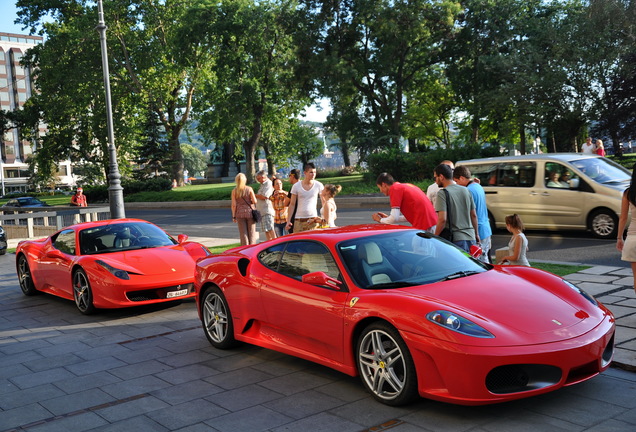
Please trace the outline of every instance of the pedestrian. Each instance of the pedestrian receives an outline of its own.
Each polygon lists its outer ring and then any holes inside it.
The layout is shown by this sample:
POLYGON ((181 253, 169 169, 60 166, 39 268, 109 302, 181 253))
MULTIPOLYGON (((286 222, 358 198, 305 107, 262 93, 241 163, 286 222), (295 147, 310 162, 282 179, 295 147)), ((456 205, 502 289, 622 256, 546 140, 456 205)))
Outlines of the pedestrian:
POLYGON ((592 142, 592 138, 588 137, 585 144, 583 144, 581 149, 583 154, 595 154, 596 149, 593 143, 592 142))
MULTIPOLYGON (((429 199, 433 205, 433 207, 435 207, 437 195, 439 191, 440 188, 434 180, 433 182, 427 189, 427 190, 426 194, 429 199)), ((450 170, 454 170, 454 163, 449 160, 445 160, 439 163, 447 165, 452 169, 450 170)))
POLYGON ((603 142, 601 139, 597 139, 596 144, 596 154, 600 156, 606 156, 606 153, 604 147, 603 142))
MULTIPOLYGON (((296 211, 297 207, 297 203, 292 207, 290 207, 291 199, 291 191, 287 197, 285 204, 288 208, 288 219, 291 223, 291 227, 290 225, 287 229, 287 233, 293 233, 293 226, 295 219, 296 211)), ((300 180, 300 173, 298 169, 291 169, 289 176, 289 181, 292 187, 300 180)))
POLYGON ((517 213, 512 215, 507 215, 505 218, 506 227, 509 232, 513 234, 508 245, 508 251, 509 255, 504 256, 498 264, 505 264, 525 266, 530 266, 526 256, 528 248, 528 240, 523 232, 525 228, 523 222, 517 213))
POLYGON ((272 182, 268 177, 266 171, 262 170, 256 174, 256 180, 261 184, 255 196, 257 200, 256 203, 256 208, 261 214, 261 231, 265 233, 267 240, 276 239, 276 234, 274 228, 274 222, 275 213, 272 202, 270 199, 274 191, 272 182))
POLYGON ((288 193, 283 188, 282 179, 276 178, 273 182, 274 191, 270 198, 272 202, 275 213, 274 220, 274 225, 276 236, 280 237, 286 234, 285 228, 288 215, 288 206, 285 204, 289 202, 288 193))
MULTIPOLYGON (((317 214, 317 202, 324 188, 323 184, 315 179, 316 175, 316 169, 314 164, 310 162, 303 167, 304 175, 303 180, 298 182, 292 186, 289 208, 296 208, 295 219, 293 224, 293 233, 315 229, 319 226, 315 221, 317 214)), ((291 220, 288 219, 286 228, 289 229, 292 225, 291 220)))
POLYGON ((440 236, 446 227, 450 232, 450 241, 470 254, 470 246, 479 243, 478 221, 476 211, 475 204, 471 195, 467 188, 457 185, 453 180, 453 172, 448 164, 440 164, 434 169, 435 180, 439 187, 446 191, 440 191, 437 196, 435 209, 437 212, 437 222, 435 230, 436 235, 440 236))
POLYGON ((387 224, 394 224, 400 222, 408 221, 414 227, 421 230, 428 230, 435 225, 437 218, 432 204, 424 192, 418 187, 409 183, 402 183, 395 181, 391 174, 387 173, 381 173, 376 180, 376 184, 381 192, 390 198, 390 202, 391 210, 389 215, 379 212, 373 214, 372 219, 377 222, 387 224))
POLYGON ((70 205, 75 206, 83 207, 87 207, 87 199, 86 197, 83 193, 83 189, 80 187, 78 187, 75 194, 71 197, 70 205))
POLYGON ((475 182, 469 169, 464 166, 458 166, 453 172, 453 176, 454 180, 458 185, 467 187, 472 196, 475 206, 478 224, 478 231, 482 253, 478 258, 481 262, 491 263, 490 255, 492 231, 488 214, 485 191, 481 185, 475 182))
POLYGON ((247 180, 245 174, 240 173, 235 176, 235 182, 236 186, 231 193, 231 202, 232 218, 233 222, 237 224, 239 231, 240 244, 243 246, 257 243, 258 237, 256 230, 256 224, 253 218, 252 210, 254 209, 257 201, 253 189, 247 185, 247 180))
POLYGON ((326 184, 322 192, 322 197, 323 205, 320 212, 320 217, 316 218, 321 228, 327 228, 336 227, 335 222, 337 215, 337 208, 334 197, 343 189, 340 185, 326 184))
POLYGON ((629 187, 623 192, 622 199, 621 210, 618 227, 617 248, 621 253, 621 260, 630 262, 634 278, 634 288, 636 292, 636 164, 633 166, 631 179, 629 187), (624 233, 629 220, 629 226, 626 239, 624 239, 624 233), (631 219, 629 216, 631 213, 631 219))

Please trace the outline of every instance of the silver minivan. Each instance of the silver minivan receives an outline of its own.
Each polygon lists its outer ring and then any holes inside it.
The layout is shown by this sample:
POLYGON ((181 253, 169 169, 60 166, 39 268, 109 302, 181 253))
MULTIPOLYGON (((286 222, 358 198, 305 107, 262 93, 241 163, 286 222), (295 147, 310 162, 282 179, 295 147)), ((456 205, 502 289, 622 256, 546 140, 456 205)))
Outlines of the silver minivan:
POLYGON ((583 230, 589 229, 596 238, 616 238, 618 216, 620 213, 622 193, 629 185, 631 177, 630 171, 608 159, 603 157, 570 153, 555 153, 478 159, 460 161, 455 164, 467 166, 474 177, 478 178, 485 191, 490 221, 493 227, 505 228, 505 216, 514 213, 519 214, 526 228, 554 230, 566 229, 583 230))

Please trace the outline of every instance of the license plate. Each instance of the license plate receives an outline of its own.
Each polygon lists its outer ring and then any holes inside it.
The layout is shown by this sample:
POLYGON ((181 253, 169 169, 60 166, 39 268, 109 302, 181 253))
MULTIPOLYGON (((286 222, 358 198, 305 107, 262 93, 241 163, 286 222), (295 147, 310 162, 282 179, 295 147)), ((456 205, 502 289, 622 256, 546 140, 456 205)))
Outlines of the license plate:
POLYGON ((176 297, 183 296, 187 295, 189 291, 188 289, 183 289, 183 290, 168 292, 166 298, 172 298, 176 297))

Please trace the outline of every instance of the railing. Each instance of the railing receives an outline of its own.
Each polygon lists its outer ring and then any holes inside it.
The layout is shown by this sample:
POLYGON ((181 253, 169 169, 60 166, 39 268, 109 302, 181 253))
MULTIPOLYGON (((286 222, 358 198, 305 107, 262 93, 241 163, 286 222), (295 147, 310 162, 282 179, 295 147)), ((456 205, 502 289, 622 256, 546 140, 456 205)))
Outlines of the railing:
POLYGON ((1 207, 0 223, 6 232, 8 238, 16 239, 39 238, 48 236, 63 228, 77 223, 84 222, 103 220, 110 218, 110 207, 54 207, 54 210, 29 209, 14 207, 1 207))

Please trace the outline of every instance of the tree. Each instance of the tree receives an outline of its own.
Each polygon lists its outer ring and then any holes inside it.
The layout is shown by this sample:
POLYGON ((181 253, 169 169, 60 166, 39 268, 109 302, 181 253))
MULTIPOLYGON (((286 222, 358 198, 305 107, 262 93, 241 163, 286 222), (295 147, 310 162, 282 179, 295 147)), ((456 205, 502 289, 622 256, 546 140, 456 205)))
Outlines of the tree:
MULTIPOLYGON (((122 161, 126 161, 129 155, 128 148, 134 147, 143 129, 144 110, 149 109, 155 114, 165 129, 172 158, 175 162, 172 166, 172 176, 183 184, 183 166, 179 136, 190 115, 193 96, 210 61, 209 52, 201 47, 188 31, 189 22, 184 19, 189 3, 176 0, 113 0, 105 3, 104 11, 108 27, 111 88, 113 93, 116 146, 124 149, 122 161), (185 32, 189 35, 187 39, 182 37, 185 32)), ((47 36, 46 42, 34 51, 29 63, 39 69, 37 79, 44 119, 52 136, 43 140, 42 144, 56 147, 50 154, 62 159, 67 155, 65 151, 73 142, 82 160, 98 157, 108 170, 104 160, 106 141, 103 88, 98 36, 94 29, 97 19, 95 4, 77 0, 43 0, 35 3, 27 0, 18 0, 18 22, 33 28, 41 24, 47 36), (43 22, 43 17, 54 17, 54 22, 43 22), (101 145, 101 151, 95 152, 95 143, 101 145)))
POLYGON ((353 87, 362 97, 362 117, 368 120, 373 141, 379 146, 399 147, 400 138, 405 135, 404 125, 405 101, 408 96, 414 94, 423 71, 441 62, 441 48, 446 38, 452 34, 455 17, 459 10, 459 2, 448 0, 429 1, 425 0, 404 1, 376 0, 363 0, 354 2, 317 2, 321 7, 316 10, 314 19, 321 24, 320 59, 323 64, 322 92, 333 101, 343 94, 348 95, 353 87))
POLYGON ((303 33, 295 1, 266 1, 253 3, 247 0, 224 0, 220 2, 205 0, 199 0, 188 18, 191 31, 204 36, 204 48, 215 53, 216 63, 204 86, 205 91, 197 101, 197 108, 201 111, 200 122, 203 133, 216 142, 241 141, 245 157, 248 180, 253 182, 255 171, 255 156, 263 135, 264 125, 278 123, 277 118, 290 118, 298 114, 309 101, 309 95, 296 72, 299 60, 295 40, 297 33, 303 33))
POLYGON ((183 156, 184 172, 188 171, 190 176, 199 174, 206 171, 207 165, 207 159, 200 150, 188 144, 181 144, 181 151, 183 156))

